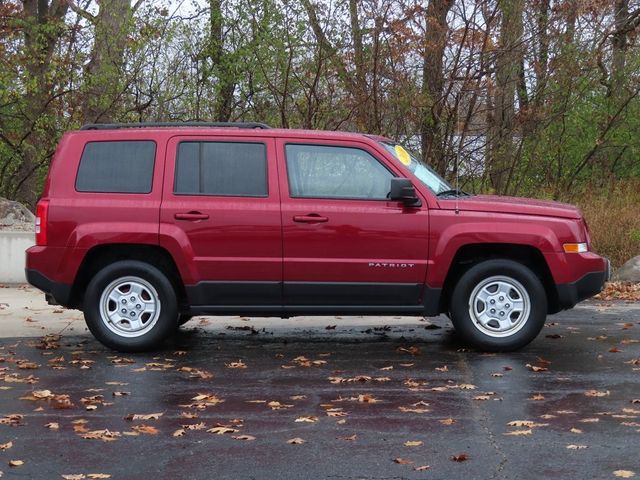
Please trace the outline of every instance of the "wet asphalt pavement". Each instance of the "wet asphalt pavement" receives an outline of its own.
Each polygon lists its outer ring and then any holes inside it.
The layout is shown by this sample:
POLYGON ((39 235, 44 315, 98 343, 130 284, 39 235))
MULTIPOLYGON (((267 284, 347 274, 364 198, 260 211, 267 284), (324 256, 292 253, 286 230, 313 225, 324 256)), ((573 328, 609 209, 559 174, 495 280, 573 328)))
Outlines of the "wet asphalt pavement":
POLYGON ((4 478, 54 479, 67 475, 110 474, 112 479, 402 479, 406 478, 463 479, 615 478, 613 471, 632 471, 640 479, 640 304, 592 304, 550 317, 540 337, 521 352, 489 355, 461 349, 444 316, 404 326, 341 329, 338 318, 336 330, 320 327, 306 331, 232 330, 208 334, 197 328, 198 320, 191 321, 162 353, 118 355, 85 336, 41 339, 0 339, 0 444, 12 443, 10 448, 0 445, 0 467, 4 478), (9 466, 11 459, 25 462, 18 467, 9 466), (302 439, 305 443, 289 444, 291 439, 302 439), (132 414, 152 417, 125 419, 132 414))

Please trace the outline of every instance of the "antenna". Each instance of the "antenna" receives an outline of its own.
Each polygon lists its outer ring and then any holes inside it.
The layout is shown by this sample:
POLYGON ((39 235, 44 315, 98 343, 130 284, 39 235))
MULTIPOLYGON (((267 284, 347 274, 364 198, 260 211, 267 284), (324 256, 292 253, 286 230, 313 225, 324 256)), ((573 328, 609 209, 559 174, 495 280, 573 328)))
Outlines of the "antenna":
POLYGON ((459 186, 459 155, 456 151, 455 156, 455 187, 456 191, 455 200, 455 214, 458 215, 459 213, 459 186))

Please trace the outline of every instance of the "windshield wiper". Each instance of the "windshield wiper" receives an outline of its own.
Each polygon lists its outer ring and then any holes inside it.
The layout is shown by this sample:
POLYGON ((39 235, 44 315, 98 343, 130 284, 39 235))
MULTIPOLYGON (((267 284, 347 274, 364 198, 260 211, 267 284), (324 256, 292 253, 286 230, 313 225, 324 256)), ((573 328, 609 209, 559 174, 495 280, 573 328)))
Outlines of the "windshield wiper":
POLYGON ((457 197, 466 196, 470 196, 472 195, 468 193, 458 189, 450 189, 437 193, 436 196, 439 197, 457 197))

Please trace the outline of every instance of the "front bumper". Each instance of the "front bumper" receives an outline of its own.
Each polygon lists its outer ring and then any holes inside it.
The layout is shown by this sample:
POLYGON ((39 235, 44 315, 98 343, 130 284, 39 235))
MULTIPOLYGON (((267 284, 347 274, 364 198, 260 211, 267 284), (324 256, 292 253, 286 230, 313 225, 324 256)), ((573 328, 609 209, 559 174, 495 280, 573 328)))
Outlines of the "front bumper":
POLYGON ((558 297, 558 310, 562 310, 571 308, 581 301, 589 298, 601 292, 605 283, 610 279, 610 263, 608 259, 605 259, 605 269, 602 271, 589 272, 576 281, 571 283, 563 284, 559 284, 556 286, 558 297))

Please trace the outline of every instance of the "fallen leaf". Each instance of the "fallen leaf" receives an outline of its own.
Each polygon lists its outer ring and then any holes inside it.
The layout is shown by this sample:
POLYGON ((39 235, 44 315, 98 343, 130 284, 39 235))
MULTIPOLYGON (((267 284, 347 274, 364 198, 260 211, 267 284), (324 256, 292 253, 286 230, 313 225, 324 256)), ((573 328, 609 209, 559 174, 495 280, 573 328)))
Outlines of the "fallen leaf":
POLYGON ((92 479, 106 479, 111 478, 111 474, 97 473, 90 473, 92 474, 87 474, 87 478, 92 479))
POLYGON ((419 355, 420 353, 420 349, 415 346, 411 346, 406 348, 404 347, 398 347, 396 350, 401 353, 407 353, 411 355, 419 355))
POLYGON ((416 447, 421 446, 423 445, 423 441, 406 441, 404 444, 404 446, 411 447, 416 447))
POLYGON ((173 432, 172 435, 174 437, 179 437, 184 436, 185 432, 186 433, 184 428, 183 430, 182 428, 173 432))
POLYGON ((635 476, 635 472, 627 470, 617 470, 613 472, 613 475, 620 478, 630 478, 634 476, 635 476))
POLYGON ((3 451, 12 448, 13 444, 10 440, 9 442, 2 444, 0 444, 0 451, 3 451))
POLYGON ((401 458, 395 458, 393 461, 398 464, 404 465, 413 464, 414 462, 410 460, 401 458))
POLYGON ((164 414, 162 413, 153 413, 149 414, 129 414, 123 418, 126 420, 132 421, 141 420, 157 420, 164 414))
POLYGON ((549 370, 545 367, 537 366, 529 364, 526 364, 526 368, 527 368, 532 371, 537 373, 538 372, 543 372, 549 370))
POLYGON ((545 400, 545 399, 544 395, 540 394, 536 394, 529 398, 529 400, 534 401, 541 401, 545 400))
POLYGON ((251 441, 256 439, 257 438, 251 435, 239 435, 237 436, 232 436, 233 439, 245 441, 251 441))
POLYGON ((451 418, 446 418, 448 419, 439 420, 440 423, 444 425, 451 425, 457 422, 455 420, 451 418))
POLYGON ((11 460, 7 463, 12 467, 18 467, 23 465, 25 463, 21 460, 11 460))
POLYGON ((590 397, 602 397, 609 396, 611 391, 607 391, 589 390, 584 392, 584 395, 590 397))
POLYGON ((380 403, 381 401, 369 394, 361 394, 357 396, 357 401, 363 403, 380 403))
POLYGON ((306 442, 304 439, 297 437, 295 438, 293 438, 287 441, 288 444, 296 445, 305 443, 306 442))
POLYGON ((517 427, 531 427, 535 422, 528 420, 515 420, 507 423, 508 426, 517 427))
POLYGON ((576 450, 583 449, 585 449, 589 447, 585 445, 581 445, 570 444, 565 447, 568 449, 576 450))
POLYGON ((247 368, 247 366, 243 361, 239 360, 237 362, 233 362, 226 364, 225 362, 225 366, 226 368, 235 369, 243 369, 247 368))
POLYGON ((572 433, 578 434, 582 434, 584 432, 580 429, 575 428, 571 428, 570 431, 572 433))
POLYGON ((160 432, 157 428, 143 424, 132 426, 132 430, 139 433, 150 435, 156 435, 160 432))
POLYGON ((217 435, 221 435, 229 433, 236 433, 240 431, 237 429, 225 426, 217 426, 207 430, 208 433, 217 434, 217 435))
POLYGON ((82 480, 86 478, 88 478, 83 474, 63 474, 62 477, 63 479, 68 480, 82 480))
POLYGON ((468 454, 466 453, 459 453, 461 454, 453 455, 449 458, 453 461, 460 462, 466 461, 470 458, 468 454))
POLYGON ((299 422, 314 423, 318 421, 320 419, 316 416, 301 416, 297 418, 296 418, 295 422, 299 422))
POLYGON ((425 471, 431 468, 429 465, 423 465, 414 468, 415 471, 425 471))
POLYGON ((276 410, 293 407, 293 405, 287 404, 283 404, 277 401, 272 401, 267 403, 267 407, 268 405, 272 410, 276 410))
POLYGON ((532 432, 531 428, 526 430, 516 430, 505 433, 503 434, 506 435, 517 436, 530 435, 532 432))

